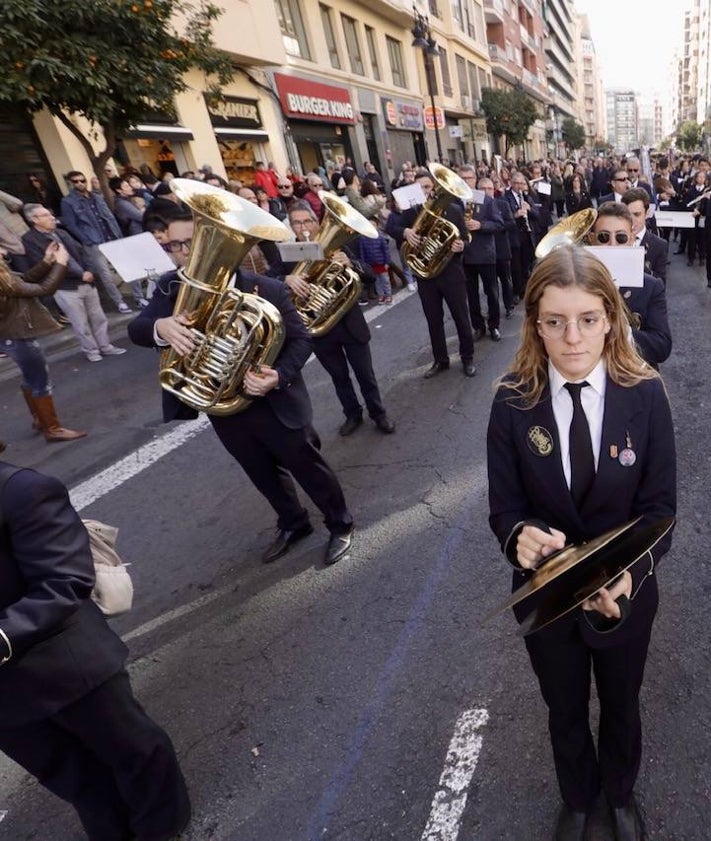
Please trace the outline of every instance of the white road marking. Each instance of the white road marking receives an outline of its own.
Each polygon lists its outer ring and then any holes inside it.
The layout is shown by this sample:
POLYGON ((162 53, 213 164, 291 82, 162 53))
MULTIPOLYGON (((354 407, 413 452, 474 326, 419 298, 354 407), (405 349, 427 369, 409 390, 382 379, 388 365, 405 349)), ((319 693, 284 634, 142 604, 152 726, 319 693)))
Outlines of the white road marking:
POLYGON ((433 799, 429 818, 420 841, 456 841, 459 833, 461 819, 465 808, 470 783, 476 768, 483 741, 482 737, 477 731, 488 722, 488 712, 484 709, 471 709, 463 712, 458 718, 446 757, 444 769, 439 780, 439 788, 433 799))
POLYGON ((8 814, 8 811, 6 810, 4 811, 0 811, 0 822, 2 822, 8 814))
POLYGON ((164 435, 140 447, 135 451, 89 479, 70 490, 70 498, 75 510, 80 511, 140 473, 151 465, 201 432, 210 424, 207 416, 203 415, 194 421, 184 422, 164 435))
POLYGON ((205 595, 191 602, 174 609, 166 612, 123 635, 121 638, 125 643, 129 641, 150 632, 163 625, 180 617, 193 612, 226 594, 234 591, 234 584, 205 595))

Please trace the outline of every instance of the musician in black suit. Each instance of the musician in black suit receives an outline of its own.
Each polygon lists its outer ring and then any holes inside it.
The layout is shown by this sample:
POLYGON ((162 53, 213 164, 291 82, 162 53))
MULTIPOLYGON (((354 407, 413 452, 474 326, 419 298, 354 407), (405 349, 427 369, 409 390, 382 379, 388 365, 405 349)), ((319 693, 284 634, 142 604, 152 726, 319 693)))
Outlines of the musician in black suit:
POLYGON ((134 697, 125 667, 127 650, 90 597, 95 578, 87 531, 70 503, 67 490, 58 479, 0 461, 0 701, 0 750, 35 777, 44 787, 74 806, 90 841, 168 841, 186 826, 191 812, 186 788, 170 738, 145 712, 134 697))
POLYGON ((646 226, 647 214, 650 206, 648 194, 643 188, 632 188, 623 195, 622 203, 627 206, 632 216, 633 224, 632 231, 635 238, 635 245, 645 248, 645 273, 650 274, 660 279, 666 287, 666 279, 668 260, 668 244, 666 240, 650 232, 646 226))
MULTIPOLYGON (((502 379, 493 404, 488 431, 490 525, 513 569, 513 590, 527 582, 530 573, 547 555, 569 543, 580 544, 641 515, 640 528, 676 514, 674 431, 667 397, 660 376, 641 359, 628 339, 627 319, 608 270, 584 248, 569 246, 556 249, 537 264, 527 285, 521 344, 510 369, 502 379)), ((607 797, 616 841, 641 841, 641 822, 634 797, 642 744, 639 695, 658 596, 655 568, 672 543, 669 533, 612 584, 546 628, 526 637, 526 646, 549 712, 549 729, 562 801, 554 841, 584 841, 588 816, 601 788, 607 797), (591 664, 601 705, 597 751, 589 722, 591 664)))
POLYGON ((612 188, 612 192, 600 196, 598 202, 598 206, 608 202, 621 202, 623 194, 630 188, 630 178, 625 167, 619 167, 613 171, 610 183, 612 188))
MULTIPOLYGON (((446 302, 455 324, 459 341, 459 352, 465 377, 473 377, 477 372, 473 361, 474 351, 474 342, 468 307, 465 278, 462 266, 462 252, 469 237, 461 207, 456 203, 451 203, 445 208, 444 217, 458 228, 460 235, 451 244, 451 257, 438 274, 430 278, 418 278, 418 293, 427 322, 434 360, 424 377, 431 378, 448 369, 450 364, 444 325, 443 303, 446 302)), ((405 210, 389 222, 387 230, 396 239, 399 248, 405 240, 414 252, 421 246, 422 237, 412 228, 421 208, 416 206, 405 210)), ((435 185, 434 178, 428 170, 418 170, 415 179, 422 189, 426 200, 435 185)))
MULTIPOLYGON (((465 246, 463 254, 463 266, 465 275, 470 318, 476 341, 488 331, 493 341, 501 341, 500 324, 500 312, 496 266, 496 248, 495 235, 504 230, 504 223, 499 209, 491 196, 485 194, 483 202, 479 204, 471 202, 469 207, 465 208, 465 225, 472 239, 465 246), (480 277, 487 300, 488 311, 486 323, 482 314, 479 290, 480 277)), ((489 179, 481 179, 478 183, 474 166, 464 165, 459 168, 459 175, 472 189, 477 188, 483 190, 483 183, 491 183, 489 179)))
MULTIPOLYGON (((619 292, 638 323, 631 328, 631 334, 640 355, 651 365, 656 368, 669 357, 672 347, 672 338, 668 320, 667 305, 664 284, 660 279, 645 273, 642 286, 626 286, 621 280, 619 292)), ((608 202, 599 206, 596 220, 590 235, 591 244, 615 247, 631 247, 634 243, 632 214, 624 203, 608 202)))
MULTIPOLYGON (((275 560, 313 531, 307 511, 299 501, 293 479, 299 483, 323 514, 330 537, 323 562, 331 564, 341 559, 352 545, 353 521, 337 478, 320 453, 320 441, 312 425, 312 406, 300 371, 313 350, 310 338, 290 299, 288 291, 280 281, 237 269, 234 288, 263 297, 278 308, 283 320, 285 341, 273 365, 246 373, 243 384, 244 394, 253 401, 249 407, 238 413, 220 417, 209 415, 210 421, 224 447, 241 465, 257 489, 266 497, 278 516, 278 534, 261 559, 267 563, 275 560)), ((128 326, 129 337, 137 345, 162 348, 170 345, 182 356, 194 349, 194 339, 183 314, 173 312, 179 286, 177 273, 172 272, 162 276, 148 306, 128 326)), ((185 266, 193 232, 192 218, 170 220, 168 246, 178 266, 185 266)), ((197 413, 168 392, 163 390, 163 411, 165 421, 197 417, 197 413)))
MULTIPOLYGON (((395 432, 395 424, 387 415, 380 392, 373 366, 370 344, 371 334, 362 312, 357 305, 351 307, 334 326, 321 336, 312 338, 314 353, 331 377, 346 419, 339 429, 339 434, 344 437, 352 434, 363 422, 363 408, 359 401, 350 377, 349 366, 353 372, 359 385, 366 408, 377 429, 386 434, 395 432)), ((299 242, 315 237, 319 228, 318 218, 308 203, 297 199, 291 206, 288 214, 289 222, 299 242)), ((303 274, 293 274, 296 263, 284 263, 280 258, 270 265, 269 274, 285 282, 295 296, 309 297, 309 285, 303 274)), ((352 268, 353 253, 344 249, 332 254, 332 260, 352 268)))
POLYGON ((511 261, 512 255, 509 235, 517 226, 510 205, 504 197, 496 194, 493 180, 489 178, 482 178, 481 187, 487 195, 493 198, 503 220, 503 229, 495 233, 496 267, 496 275, 501 288, 501 292, 505 310, 506 318, 510 318, 514 308, 514 300, 511 270, 511 261))
POLYGON ((535 247, 537 243, 534 239, 534 229, 540 216, 540 208, 528 191, 528 183, 522 172, 516 172, 512 177, 510 187, 504 192, 504 196, 510 207, 516 223, 516 228, 509 232, 511 252, 511 268, 515 300, 523 298, 526 283, 533 264, 535 247))

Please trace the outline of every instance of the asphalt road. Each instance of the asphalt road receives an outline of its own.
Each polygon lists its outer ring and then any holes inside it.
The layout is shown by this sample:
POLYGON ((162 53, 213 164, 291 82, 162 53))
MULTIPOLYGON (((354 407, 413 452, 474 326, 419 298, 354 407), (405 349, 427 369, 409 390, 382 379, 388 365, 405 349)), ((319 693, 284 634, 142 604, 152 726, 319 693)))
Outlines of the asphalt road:
MULTIPOLYGON (((485 433, 494 379, 503 371, 516 346, 520 315, 502 324, 503 342, 477 344, 478 375, 467 380, 457 364, 431 382, 421 379, 431 356, 418 296, 400 293, 393 306, 370 312, 374 361, 388 410, 399 426, 394 436, 383 436, 368 422, 347 440, 336 435, 342 417, 330 381, 314 359, 305 368, 324 451, 343 483, 358 529, 352 556, 331 569, 320 563, 327 537, 323 526, 278 563, 264 567, 258 557, 273 535, 273 514, 204 424, 162 426, 153 352, 138 348, 92 366, 79 354, 62 349, 49 359, 62 423, 91 431, 82 442, 48 445, 31 432, 16 378, 6 371, 0 385, 3 438, 9 442, 6 458, 59 476, 74 490, 83 514, 118 525, 120 551, 130 563, 136 589, 135 609, 113 625, 130 640, 132 677, 138 697, 175 740, 192 795, 195 815, 185 841, 549 841, 558 801, 544 709, 513 619, 506 614, 484 625, 480 618, 507 596, 510 576, 487 524, 485 433)), ((663 371, 672 402, 679 454, 679 517, 672 550, 658 572, 662 597, 643 692, 645 743, 638 793, 651 841, 705 841, 709 836, 711 773, 709 635, 711 624, 708 542, 711 481, 708 376, 711 359, 711 297, 703 270, 672 256, 668 296, 675 348, 663 371)), ((0 838, 15 841, 79 841, 83 836, 74 815, 8 762, 0 763, 0 838)), ((593 826, 593 841, 611 839, 602 803, 593 826)))

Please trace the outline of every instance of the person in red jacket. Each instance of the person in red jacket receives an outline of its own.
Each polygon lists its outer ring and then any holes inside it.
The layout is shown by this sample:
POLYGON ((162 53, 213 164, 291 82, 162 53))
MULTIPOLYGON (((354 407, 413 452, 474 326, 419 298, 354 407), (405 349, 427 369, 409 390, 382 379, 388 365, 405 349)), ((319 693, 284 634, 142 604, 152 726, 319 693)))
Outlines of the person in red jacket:
POLYGON ((270 169, 266 170, 264 162, 258 161, 255 164, 256 171, 254 178, 254 186, 263 188, 270 199, 278 198, 279 193, 277 188, 278 176, 273 168, 273 164, 270 164, 270 169))

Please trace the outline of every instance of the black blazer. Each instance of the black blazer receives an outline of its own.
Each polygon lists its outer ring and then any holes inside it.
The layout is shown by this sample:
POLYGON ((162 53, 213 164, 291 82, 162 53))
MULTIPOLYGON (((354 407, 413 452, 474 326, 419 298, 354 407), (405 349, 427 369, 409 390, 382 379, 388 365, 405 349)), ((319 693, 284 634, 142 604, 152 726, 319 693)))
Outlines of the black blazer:
POLYGON ((504 225, 503 229, 495 234, 496 261, 503 261, 511 259, 511 247, 509 238, 511 233, 517 226, 510 206, 508 202, 502 195, 494 199, 495 203, 501 214, 504 225))
POLYGON ((668 242, 664 239, 648 231, 646 231, 641 243, 646 252, 645 261, 645 273, 652 275, 660 279, 666 284, 666 280, 668 259, 668 242))
MULTIPOLYGON (((236 276, 235 287, 242 291, 256 294, 274 304, 280 311, 283 321, 285 333, 284 343, 278 356, 273 365, 279 375, 279 387, 271 391, 263 398, 254 398, 267 400, 279 420, 288 428, 297 429, 309 425, 312 419, 312 406, 300 371, 312 352, 311 339, 289 296, 288 291, 280 281, 238 269, 236 276)), ((147 347, 158 347, 154 340, 154 325, 156 320, 172 315, 180 283, 177 271, 162 275, 148 306, 128 325, 129 338, 136 344, 147 347)), ((164 421, 195 418, 198 413, 180 401, 168 391, 162 391, 164 421)))
POLYGON ((641 329, 633 329, 633 335, 639 354, 651 365, 656 368, 669 357, 672 347, 672 338, 668 319, 666 298, 664 284, 660 279, 644 273, 644 287, 628 287, 620 286, 620 293, 631 311, 641 317, 641 329))
MULTIPOLYGON (((396 241, 398 248, 402 247, 404 239, 404 233, 407 228, 412 228, 422 207, 421 205, 406 209, 401 213, 391 213, 386 226, 386 230, 396 241)), ((451 281, 455 280, 464 282, 465 278, 462 267, 462 253, 454 254, 437 277, 445 281, 451 281)), ((462 239, 465 245, 470 237, 465 225, 463 210, 456 201, 447 206, 444 212, 444 217, 458 227, 462 239)))
MULTIPOLYGON (((70 502, 66 488, 59 480, 28 469, 21 469, 8 479, 0 499, 4 523, 0 530, 0 628, 10 641, 13 657, 0 668, 0 728, 14 727, 45 718, 79 699, 123 668, 127 654, 126 646, 111 629, 90 596, 94 583, 94 569, 86 530, 70 502)), ((0 474, 7 475, 13 466, 0 461, 0 474)), ((5 648, 0 634, 0 653, 5 648)))
POLYGON ((495 235, 504 230, 504 222, 499 208, 492 197, 486 195, 483 204, 476 206, 473 218, 481 223, 481 229, 470 232, 471 238, 470 243, 465 245, 463 253, 463 264, 480 265, 495 264, 497 257, 495 235))
MULTIPOLYGON (((487 437, 490 516, 490 525, 505 552, 511 548, 524 521, 539 520, 563 532, 568 542, 586 541, 639 515, 643 515, 640 528, 676 513, 676 461, 672 419, 668 401, 661 379, 648 380, 629 388, 618 386, 607 377, 600 455, 595 480, 580 510, 576 508, 566 482, 560 457, 560 445, 549 392, 545 391, 537 406, 527 410, 502 387, 496 394, 491 412, 487 437), (535 427, 542 427, 553 442, 553 450, 545 455, 529 444, 528 432, 535 427), (633 467, 623 467, 614 455, 614 446, 619 453, 627 444, 628 437, 637 458, 633 467)), ((658 599, 654 568, 671 545, 671 534, 667 534, 649 555, 645 555, 630 569, 633 580, 633 607, 629 619, 618 629, 606 634, 596 633, 585 620, 580 623, 583 634, 594 647, 602 647, 620 642, 651 623, 658 599)), ((580 620, 582 611, 578 610, 554 624, 553 628, 580 620)), ((525 582, 529 574, 516 569, 513 579, 514 589, 525 582)))
MULTIPOLYGON (((528 214, 528 221, 531 229, 531 233, 526 232, 520 219, 515 219, 515 228, 509 232, 510 244, 512 248, 520 248, 523 242, 523 238, 526 237, 531 240, 532 244, 538 240, 535 239, 537 232, 537 221, 540 217, 541 209, 535 198, 530 193, 522 198, 529 204, 531 209, 528 214)), ((504 192, 503 197, 510 207, 513 215, 519 210, 518 202, 511 188, 507 188, 504 192)))
MULTIPOLYGON (((55 232, 68 251, 70 256, 65 277, 57 288, 67 290, 75 290, 84 282, 82 278, 85 270, 83 249, 80 243, 66 231, 58 228, 55 232)), ((47 246, 53 241, 50 236, 34 228, 30 228, 22 237, 30 267, 43 259, 47 246)))

